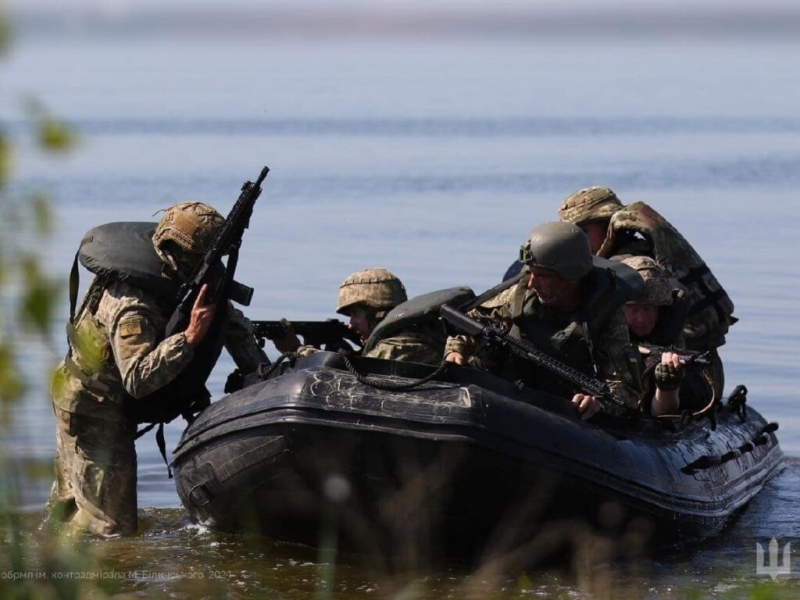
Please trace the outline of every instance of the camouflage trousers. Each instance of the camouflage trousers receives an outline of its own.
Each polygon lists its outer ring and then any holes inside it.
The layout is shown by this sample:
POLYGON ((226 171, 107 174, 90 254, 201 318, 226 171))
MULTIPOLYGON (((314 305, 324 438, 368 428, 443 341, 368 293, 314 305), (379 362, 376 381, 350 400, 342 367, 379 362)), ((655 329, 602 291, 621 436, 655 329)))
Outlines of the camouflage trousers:
POLYGON ((54 406, 56 433, 55 481, 48 504, 48 518, 52 522, 60 522, 101 537, 114 537, 135 533, 137 526, 137 462, 135 450, 136 424, 98 419, 64 411, 54 406))

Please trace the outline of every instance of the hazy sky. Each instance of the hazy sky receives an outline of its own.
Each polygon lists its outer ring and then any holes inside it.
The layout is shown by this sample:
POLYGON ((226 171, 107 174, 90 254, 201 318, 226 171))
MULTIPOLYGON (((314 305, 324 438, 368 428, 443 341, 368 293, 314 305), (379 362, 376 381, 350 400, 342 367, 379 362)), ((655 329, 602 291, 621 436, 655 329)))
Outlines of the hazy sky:
POLYGON ((432 33, 545 34, 575 31, 587 34, 615 36, 619 33, 656 34, 740 35, 752 32, 764 36, 800 36, 800 0, 417 0, 5 0, 15 26, 24 31, 80 31, 191 32, 207 35, 269 31, 281 34, 304 33, 349 34, 407 34, 432 33))
POLYGON ((648 0, 644 2, 639 0, 333 0, 4 0, 14 10, 56 7, 60 10, 89 10, 111 14, 138 10, 144 8, 184 7, 195 11, 205 7, 280 8, 284 7, 313 9, 323 7, 327 8, 414 9, 438 10, 442 9, 496 11, 505 9, 562 11, 581 10, 620 10, 645 11, 655 7, 667 7, 672 10, 693 12, 714 9, 729 10, 734 8, 758 11, 779 8, 796 11, 799 3, 795 0, 648 0))

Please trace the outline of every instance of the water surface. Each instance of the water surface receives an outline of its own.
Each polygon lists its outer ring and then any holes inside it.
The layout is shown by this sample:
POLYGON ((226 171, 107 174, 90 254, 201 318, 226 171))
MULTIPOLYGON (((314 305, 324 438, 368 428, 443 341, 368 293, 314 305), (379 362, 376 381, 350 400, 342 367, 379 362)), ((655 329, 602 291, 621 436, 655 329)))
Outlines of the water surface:
MULTIPOLYGON (((89 543, 103 573, 120 573, 117 588, 143 596, 196 597, 200 593, 245 597, 303 598, 328 588, 334 598, 378 597, 403 591, 411 598, 486 597, 486 584, 501 597, 583 597, 606 588, 636 598, 682 598, 686 587, 712 597, 740 597, 766 580, 755 576, 755 543, 798 540, 800 430, 797 392, 800 283, 797 236, 800 159, 796 43, 557 40, 342 41, 141 39, 21 42, 4 65, 0 113, 15 138, 23 141, 27 126, 17 104, 23 94, 35 94, 81 132, 81 148, 65 160, 42 159, 26 144, 18 157, 15 190, 47 190, 59 215, 56 236, 43 250, 50 271, 65 280, 83 232, 107 221, 157 219, 155 212, 185 198, 205 201, 227 212, 245 179, 254 179, 264 164, 272 169, 246 235, 237 278, 257 289, 248 315, 259 319, 332 317, 338 283, 354 270, 381 265, 399 275, 411 295, 462 284, 481 291, 497 283, 531 227, 554 218, 561 199, 578 188, 597 184, 612 187, 625 203, 643 199, 658 209, 692 242, 733 298, 739 319, 722 350, 728 387, 745 382, 753 406, 782 427, 778 433, 788 466, 717 540, 633 566, 614 563, 588 573, 572 568, 534 569, 522 576, 486 581, 459 568, 405 577, 365 569, 359 559, 342 558, 333 574, 312 549, 215 533, 189 523, 151 435, 137 442, 142 533, 134 539, 89 543)), ((51 346, 27 342, 24 367, 34 384, 5 435, 5 448, 23 469, 21 503, 25 527, 35 528, 48 490, 55 439, 44 373, 66 350, 63 323, 69 308, 65 289, 51 346)), ((232 361, 223 356, 212 377, 211 390, 218 399, 232 361)), ((182 428, 177 422, 167 428, 168 446, 176 445, 182 428)))

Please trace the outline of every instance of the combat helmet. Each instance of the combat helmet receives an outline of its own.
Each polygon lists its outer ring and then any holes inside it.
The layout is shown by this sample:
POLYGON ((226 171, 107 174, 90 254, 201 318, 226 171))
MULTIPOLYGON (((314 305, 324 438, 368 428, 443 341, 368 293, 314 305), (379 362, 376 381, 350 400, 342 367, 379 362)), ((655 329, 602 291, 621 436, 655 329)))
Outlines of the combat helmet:
POLYGON ((568 279, 578 279, 588 274, 593 269, 593 260, 588 238, 580 228, 573 223, 557 221, 542 224, 533 229, 530 233, 526 241, 520 248, 519 259, 523 264, 553 270, 568 279))
POLYGON ((213 207, 200 202, 182 202, 165 210, 153 234, 153 244, 159 256, 177 272, 183 275, 195 267, 200 257, 209 248, 217 229, 226 221, 213 207))
POLYGON ((624 207, 613 191, 607 187, 594 186, 581 189, 568 196, 562 203, 558 211, 559 220, 578 224, 597 219, 609 219, 614 213, 624 207))
POLYGON ((384 268, 368 268, 352 274, 345 279, 339 287, 338 299, 336 309, 337 313, 347 315, 350 308, 358 304, 364 305, 376 312, 376 317, 381 318, 387 312, 399 304, 407 300, 405 287, 397 277, 384 268))
POLYGON ((639 295, 627 304, 644 304, 658 306, 671 306, 674 298, 673 291, 680 289, 680 284, 669 276, 668 271, 651 258, 646 256, 633 256, 622 259, 621 262, 635 269, 640 275, 644 281, 644 287, 639 295))

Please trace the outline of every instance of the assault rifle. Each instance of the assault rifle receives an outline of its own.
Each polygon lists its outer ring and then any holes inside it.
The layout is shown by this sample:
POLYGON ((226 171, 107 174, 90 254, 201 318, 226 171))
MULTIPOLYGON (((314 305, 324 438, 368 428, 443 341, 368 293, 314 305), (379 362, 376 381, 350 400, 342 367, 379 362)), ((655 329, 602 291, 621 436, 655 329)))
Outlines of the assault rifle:
MULTIPOLYGON (((347 347, 346 339, 360 348, 362 343, 359 335, 342 321, 335 319, 329 319, 322 321, 292 321, 291 326, 297 335, 302 336, 304 344, 331 350, 347 347)), ((265 339, 281 339, 287 335, 288 327, 281 321, 253 321, 254 333, 262 347, 265 339)))
POLYGON ((440 313, 443 319, 465 334, 486 339, 491 342, 506 346, 513 353, 553 373, 560 378, 574 385, 582 392, 612 403, 625 409, 630 410, 628 406, 620 399, 613 395, 605 382, 589 376, 566 364, 548 355, 526 341, 509 336, 507 332, 493 325, 487 325, 475 320, 453 308, 443 304, 440 309, 440 313))
POLYGON ((192 308, 198 293, 203 284, 209 284, 209 297, 211 301, 220 298, 229 298, 233 289, 238 292, 236 299, 241 305, 248 306, 252 297, 252 290, 233 281, 244 230, 249 227, 249 221, 256 201, 261 193, 261 185, 270 169, 264 166, 255 184, 247 180, 242 186, 240 195, 224 222, 216 231, 211 244, 190 278, 179 288, 177 306, 168 322, 166 332, 167 337, 185 329, 188 324, 192 308), (228 258, 223 277, 218 277, 218 265, 222 257, 227 254, 228 258))

